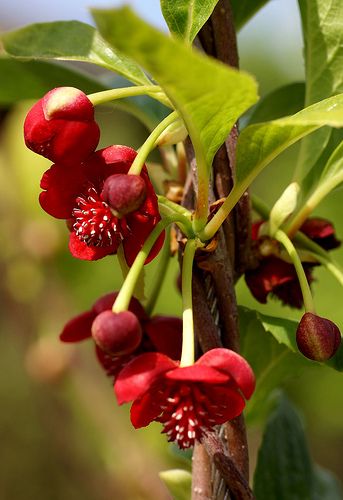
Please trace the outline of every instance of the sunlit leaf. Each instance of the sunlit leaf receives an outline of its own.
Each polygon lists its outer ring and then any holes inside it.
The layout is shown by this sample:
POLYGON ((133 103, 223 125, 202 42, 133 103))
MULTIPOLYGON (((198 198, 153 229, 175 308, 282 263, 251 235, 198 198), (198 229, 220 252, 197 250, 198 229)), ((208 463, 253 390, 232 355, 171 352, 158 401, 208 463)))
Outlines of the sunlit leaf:
POLYGON ((196 149, 209 167, 212 163, 214 155, 227 136, 233 125, 241 114, 246 110, 257 100, 256 85, 254 81, 249 75, 227 67, 187 47, 178 40, 172 39, 153 28, 139 18, 128 8, 105 10, 93 9, 92 14, 103 37, 122 52, 138 61, 155 79, 164 89, 183 117, 196 149))
MULTIPOLYGON (((341 21, 343 17, 343 2, 339 0, 298 0, 301 14, 305 48, 304 52, 306 79, 306 87, 305 106, 310 105, 323 99, 343 92, 343 74, 341 69, 343 64, 343 50, 341 21)), ((302 141, 299 159, 299 176, 307 172, 316 162, 328 143, 331 131, 325 128, 302 141)))
POLYGON ((187 41, 192 42, 197 34, 210 16, 218 0, 160 0, 163 15, 171 32, 187 41))
POLYGON ((60 21, 56 22, 33 24, 15 31, 4 33, 1 38, 6 52, 10 55, 19 58, 41 60, 48 59, 80 61, 95 64, 115 72, 138 84, 147 84, 151 83, 139 66, 128 58, 118 53, 110 47, 92 26, 76 21, 60 21))

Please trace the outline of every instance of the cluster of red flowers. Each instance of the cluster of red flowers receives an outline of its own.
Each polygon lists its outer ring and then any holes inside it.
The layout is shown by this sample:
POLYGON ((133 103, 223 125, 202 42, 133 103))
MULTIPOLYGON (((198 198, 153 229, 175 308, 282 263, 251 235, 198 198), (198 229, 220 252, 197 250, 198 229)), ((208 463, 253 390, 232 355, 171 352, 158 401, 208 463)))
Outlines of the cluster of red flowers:
MULTIPOLYGON (((274 296, 281 300, 283 304, 300 309, 303 305, 303 300, 298 278, 293 264, 282 258, 279 245, 276 241, 264 236, 259 237, 259 230, 264 221, 259 221, 252 225, 252 237, 254 249, 257 257, 258 263, 257 267, 246 272, 245 277, 246 282, 253 296, 261 303, 266 304, 268 295, 274 296)), ((340 246, 340 241, 336 239, 334 228, 330 221, 319 218, 310 218, 301 226, 300 230, 310 239, 326 250, 331 250, 340 246)), ((309 283, 313 281, 312 270, 318 264, 312 261, 304 261, 303 265, 306 276, 309 283)))
POLYGON ((65 342, 76 342, 92 337, 95 342, 98 360, 108 375, 113 378, 115 392, 119 405, 132 401, 131 420, 135 428, 143 427, 154 421, 161 422, 169 441, 176 441, 180 448, 187 448, 194 445, 195 440, 199 440, 216 425, 221 424, 241 414, 245 405, 244 398, 249 399, 253 392, 255 385, 254 375, 248 363, 239 355, 227 349, 214 349, 206 353, 192 366, 180 367, 182 336, 182 322, 179 318, 164 316, 149 317, 137 299, 131 299, 128 312, 138 320, 140 335, 137 343, 137 336, 132 334, 131 322, 126 316, 122 317, 111 312, 112 305, 116 297, 116 293, 110 293, 97 300, 90 310, 83 313, 70 320, 65 326, 59 338, 65 342), (107 328, 107 313, 118 318, 116 328, 107 328), (129 343, 127 333, 130 328, 129 343))
MULTIPOLYGON (((24 134, 26 145, 35 152, 55 162, 43 176, 41 182, 42 192, 39 199, 42 207, 47 213, 58 219, 65 219, 70 232, 69 248, 73 256, 87 260, 95 260, 116 252, 122 242, 127 263, 131 265, 147 237, 160 219, 157 198, 144 165, 138 183, 137 176, 127 174, 137 154, 131 147, 113 145, 95 152, 100 136, 99 128, 94 119, 94 109, 91 102, 84 93, 77 89, 65 87, 52 90, 34 105, 27 115, 24 126, 24 134), (120 193, 129 193, 129 200, 118 200, 118 176, 122 179, 120 193), (139 182, 140 190, 134 189, 139 182)), ((147 261, 151 260, 159 251, 163 243, 163 233, 154 246, 147 261)))
MULTIPOLYGON (((132 401, 131 420, 136 428, 148 425, 153 420, 161 422, 170 441, 176 441, 181 448, 188 448, 219 424, 238 416, 243 410, 246 401, 253 393, 255 381, 251 368, 241 356, 227 349, 215 349, 203 355, 193 366, 180 366, 182 339, 182 321, 178 318, 163 316, 149 317, 137 299, 132 298, 127 311, 116 313, 111 310, 117 294, 110 293, 97 300, 91 309, 71 319, 65 326, 60 336, 63 342, 77 342, 90 337, 94 340, 98 360, 108 375, 112 377, 116 396, 119 404, 132 401)), ((144 165, 140 175, 127 175, 137 153, 127 146, 111 146, 95 152, 100 134, 94 118, 93 105, 86 95, 74 88, 63 87, 53 90, 35 104, 28 114, 24 126, 25 142, 29 148, 55 162, 43 176, 41 184, 40 204, 46 212, 56 218, 65 219, 70 232, 69 249, 76 258, 95 260, 116 252, 122 243, 127 263, 131 266, 138 252, 160 218, 156 195, 144 165)), ((155 243, 146 262, 150 261, 159 251, 163 243, 163 233, 155 243)))

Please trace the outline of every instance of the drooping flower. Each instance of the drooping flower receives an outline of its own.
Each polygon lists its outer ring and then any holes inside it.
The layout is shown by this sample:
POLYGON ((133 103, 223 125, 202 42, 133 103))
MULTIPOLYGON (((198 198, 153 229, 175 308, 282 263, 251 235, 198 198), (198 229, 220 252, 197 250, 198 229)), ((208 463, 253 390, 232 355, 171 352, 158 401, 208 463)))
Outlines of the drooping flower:
MULTIPOLYGON (((104 199, 102 195, 102 190, 107 179, 116 174, 127 174, 130 167, 137 153, 131 148, 124 146, 114 145, 91 154, 83 163, 74 164, 71 168, 65 169, 56 164, 51 167, 42 177, 41 186, 44 191, 40 195, 40 204, 45 211, 54 217, 67 220, 71 231, 70 236, 69 247, 73 256, 86 260, 96 260, 110 254, 116 253, 119 246, 122 241, 127 264, 130 266, 150 233, 160 219, 157 198, 150 180, 145 165, 142 170, 141 177, 145 184, 146 197, 138 209, 123 216, 113 211, 111 207, 104 199)), ((152 260, 158 253, 163 243, 164 236, 163 232, 156 242, 150 253, 146 262, 152 260)))
POLYGON ((28 148, 54 162, 69 165, 81 162, 94 152, 98 144, 100 136, 100 130, 94 119, 94 109, 93 105, 86 95, 81 90, 71 87, 59 87, 50 91, 31 108, 26 117, 24 125, 24 139, 28 148))
MULTIPOLYGON (((303 305, 303 300, 298 278, 293 264, 280 257, 280 248, 276 241, 258 235, 260 227, 264 221, 260 221, 252 225, 252 237, 255 249, 259 259, 258 267, 248 270, 245 274, 245 280, 253 296, 261 303, 266 303, 269 294, 278 298, 286 305, 300 309, 303 305)), ((333 225, 328 220, 317 218, 310 218, 303 225, 300 230, 313 241, 326 250, 330 250, 338 247, 341 243, 336 239, 333 225)), ((317 264, 313 262, 303 262, 304 270, 309 284, 313 282, 312 270, 317 264)))
POLYGON ((325 361, 331 358, 337 351, 341 343, 341 335, 338 326, 330 320, 309 312, 306 312, 301 319, 296 332, 296 339, 299 350, 304 356, 312 360, 319 361, 325 361))
POLYGON ((179 447, 183 449, 194 445, 195 440, 200 441, 206 433, 212 431, 215 425, 221 424, 236 417, 241 414, 245 406, 245 399, 249 399, 254 391, 255 383, 254 375, 248 363, 238 354, 228 349, 218 348, 207 352, 192 366, 180 367, 178 363, 161 353, 146 353, 134 359, 121 370, 114 386, 116 396, 119 404, 133 401, 131 409, 131 422, 135 428, 145 427, 154 420, 163 424, 163 432, 166 433, 169 441, 176 441, 179 447))
MULTIPOLYGON (((148 352, 160 352, 176 360, 180 359, 182 342, 182 321, 180 318, 167 316, 157 316, 149 317, 137 299, 133 297, 130 302, 128 310, 136 316, 140 324, 142 331, 141 341, 137 348, 129 354, 113 355, 95 344, 97 358, 104 369, 108 376, 115 378, 123 367, 131 360, 143 353, 148 352)), ((60 335, 60 339, 64 342, 68 342, 72 343, 81 341, 92 337, 92 326, 97 317, 104 312, 110 312, 117 295, 117 292, 107 294, 98 299, 90 309, 78 315, 67 322, 60 335)))

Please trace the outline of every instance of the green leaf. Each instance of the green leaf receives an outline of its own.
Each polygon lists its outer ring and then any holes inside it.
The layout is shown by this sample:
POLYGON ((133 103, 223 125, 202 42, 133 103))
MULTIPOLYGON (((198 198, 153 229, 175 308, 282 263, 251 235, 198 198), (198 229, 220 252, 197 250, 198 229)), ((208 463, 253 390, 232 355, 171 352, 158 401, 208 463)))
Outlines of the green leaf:
MULTIPOLYGON (((288 380, 297 376, 307 367, 313 366, 317 363, 306 358, 299 353, 296 342, 296 330, 298 325, 297 321, 265 315, 253 310, 243 307, 239 307, 239 316, 241 339, 241 354, 249 363, 254 371, 257 383, 255 392, 247 406, 247 417, 251 420, 259 419, 263 415, 272 402, 272 390, 284 385, 288 380)), ((341 345, 335 357, 322 364, 339 371, 343 371, 343 346, 341 345)))
POLYGON ((273 120, 296 113, 302 109, 303 109, 305 100, 305 84, 302 82, 297 82, 283 86, 271 92, 262 98, 256 105, 248 120, 249 125, 256 123, 273 120))
POLYGON ((160 478, 164 482, 172 496, 173 500, 190 500, 191 496, 192 474, 186 470, 178 469, 164 471, 159 473, 160 478))
POLYGON ((257 464, 254 476, 254 493, 257 500, 342 500, 342 491, 338 482, 332 474, 313 463, 309 453, 301 419, 293 405, 284 397, 280 397, 277 406, 269 418, 264 432, 262 444, 259 450, 257 464))
POLYGON ((165 35, 150 26, 140 19, 128 8, 108 10, 93 9, 92 13, 101 33, 107 41, 124 53, 138 61, 154 78, 164 89, 176 108, 180 112, 199 154, 209 167, 212 163, 214 155, 227 136, 233 125, 241 114, 246 110, 257 100, 256 85, 253 79, 248 75, 226 66, 194 51, 180 42, 165 35))
POLYGON ((193 41, 197 34, 213 12, 214 8, 218 2, 218 0, 161 0, 161 9, 164 17, 171 32, 189 42, 193 41))
POLYGON ((30 99, 38 99, 54 87, 65 86, 72 86, 80 89, 87 94, 99 91, 105 90, 106 87, 79 72, 68 69, 60 65, 51 63, 34 61, 29 62, 25 62, 14 59, 0 58, 0 72, 1 76, 0 83, 0 105, 9 105, 14 104, 21 100, 30 99))
POLYGON ((262 442, 258 455, 258 459, 254 477, 254 493, 257 500, 313 500, 314 478, 311 459, 308 450, 301 420, 295 410, 286 399, 282 398, 278 406, 269 419, 267 423, 262 442))
POLYGON ((342 500, 343 496, 342 488, 341 487, 335 476, 328 471, 316 465, 315 465, 314 469, 315 479, 314 492, 313 496, 313 500, 342 500))
POLYGON ((270 0, 231 0, 231 4, 233 12, 235 27, 237 31, 260 9, 270 0))
POLYGON ((237 145, 236 184, 235 188, 239 193, 243 193, 253 180, 263 169, 267 165, 285 149, 303 137, 323 126, 328 125, 339 128, 343 126, 343 93, 339 95, 329 98, 306 108, 294 115, 276 120, 259 124, 251 125, 244 129, 239 137, 237 145))
POLYGON ((40 60, 49 59, 80 61, 95 64, 116 72, 135 83, 145 85, 151 83, 139 66, 128 58, 115 52, 104 40, 92 26, 76 21, 61 21, 57 22, 33 24, 15 31, 9 32, 2 35, 2 39, 5 51, 11 56, 23 59, 36 59, 40 60))
POLYGON ((309 366, 311 362, 298 354, 295 338, 296 322, 280 318, 269 317, 243 307, 239 307, 239 314, 241 341, 241 354, 250 363, 256 378, 256 388, 253 396, 247 405, 247 418, 251 421, 263 417, 273 401, 273 390, 283 385, 290 379, 300 374, 304 367, 309 366))
MULTIPOLYGON (((310 105, 323 99, 343 92, 343 75, 341 70, 343 63, 343 46, 341 42, 341 22, 343 18, 343 2, 339 0, 298 0, 301 14, 305 48, 304 52, 306 79, 306 93, 305 102, 306 106, 310 105)), ((331 134, 330 129, 324 129, 305 139, 302 143, 299 157, 298 178, 308 172, 316 162, 328 143, 331 134)))

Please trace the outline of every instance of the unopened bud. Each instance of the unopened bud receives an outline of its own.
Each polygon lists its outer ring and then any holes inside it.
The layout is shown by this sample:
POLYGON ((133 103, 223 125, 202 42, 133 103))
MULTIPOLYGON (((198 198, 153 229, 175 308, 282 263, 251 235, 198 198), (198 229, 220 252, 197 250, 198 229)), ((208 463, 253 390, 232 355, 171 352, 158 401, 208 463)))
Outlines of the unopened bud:
POLYGON ((101 195, 105 202, 109 204, 119 215, 125 215, 138 209, 144 201, 146 197, 146 186, 143 178, 137 175, 119 174, 114 174, 106 179, 101 195))
POLYGON ((306 312, 303 316, 298 326, 296 334, 296 339, 299 350, 306 357, 315 361, 325 361, 331 358, 335 354, 339 347, 341 342, 341 336, 338 327, 331 321, 309 312, 306 312))
POLYGON ((106 310, 98 315, 95 319, 92 325, 92 336, 97 345, 103 350, 113 355, 120 355, 129 354, 137 349, 142 339, 142 329, 137 317, 131 311, 125 311, 118 313, 114 313, 110 310, 106 310))
POLYGON ((172 145, 183 141, 188 137, 188 132, 184 125, 182 120, 178 120, 168 126, 162 134, 158 137, 157 145, 162 146, 172 145))

